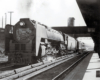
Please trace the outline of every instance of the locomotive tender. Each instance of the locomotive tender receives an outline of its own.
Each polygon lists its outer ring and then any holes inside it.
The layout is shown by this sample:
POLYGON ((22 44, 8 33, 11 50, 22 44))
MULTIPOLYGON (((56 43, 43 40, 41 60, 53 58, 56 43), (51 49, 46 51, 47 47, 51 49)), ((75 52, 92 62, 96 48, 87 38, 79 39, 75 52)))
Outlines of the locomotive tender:
POLYGON ((79 44, 82 44, 76 40, 72 37, 67 34, 63 33, 59 31, 57 31, 53 29, 49 28, 46 26, 33 20, 31 20, 28 18, 22 18, 24 19, 20 19, 20 21, 16 23, 13 27, 14 28, 12 28, 8 30, 8 29, 6 25, 5 43, 5 51, 7 55, 8 53, 9 62, 11 62, 15 64, 16 65, 25 65, 39 62, 40 61, 46 61, 51 60, 57 57, 58 56, 66 55, 69 51, 73 51, 73 52, 77 51, 83 47, 79 48, 79 44))

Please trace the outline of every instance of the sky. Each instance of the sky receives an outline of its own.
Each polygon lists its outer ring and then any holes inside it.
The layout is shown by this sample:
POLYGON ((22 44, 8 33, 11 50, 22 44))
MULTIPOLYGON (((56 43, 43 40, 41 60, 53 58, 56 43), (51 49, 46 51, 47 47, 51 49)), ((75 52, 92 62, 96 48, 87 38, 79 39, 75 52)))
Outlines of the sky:
POLYGON ((18 21, 19 21, 20 18, 29 18, 33 20, 35 20, 42 23, 43 24, 44 24, 51 27, 52 26, 67 26, 68 21, 67 23, 69 17, 74 17, 75 19, 75 26, 86 26, 86 25, 81 13, 76 1, 77 0, 0 0, 0 27, 2 27, 2 15, 3 17, 3 26, 4 24, 3 28, 5 25, 5 12, 7 15, 7 24, 11 23, 10 22, 10 14, 7 12, 11 11, 13 12, 12 15, 12 25, 13 25, 18 21))

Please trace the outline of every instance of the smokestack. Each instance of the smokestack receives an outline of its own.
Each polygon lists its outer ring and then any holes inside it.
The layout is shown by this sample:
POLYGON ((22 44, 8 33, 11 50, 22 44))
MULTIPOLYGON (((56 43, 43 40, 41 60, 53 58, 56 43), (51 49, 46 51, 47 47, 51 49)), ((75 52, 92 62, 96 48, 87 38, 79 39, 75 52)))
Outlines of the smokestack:
POLYGON ((74 17, 70 17, 68 20, 68 27, 73 27, 74 26, 74 22, 75 18, 74 17))

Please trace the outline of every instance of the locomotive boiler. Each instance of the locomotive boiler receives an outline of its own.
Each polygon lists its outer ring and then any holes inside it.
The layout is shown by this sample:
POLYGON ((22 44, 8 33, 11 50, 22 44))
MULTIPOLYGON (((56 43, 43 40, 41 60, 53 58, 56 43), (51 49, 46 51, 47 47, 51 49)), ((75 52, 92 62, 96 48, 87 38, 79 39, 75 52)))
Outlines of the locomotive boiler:
POLYGON ((76 40, 72 37, 67 34, 60 32, 48 27, 47 26, 33 20, 31 20, 27 18, 22 18, 24 19, 19 19, 21 20, 17 22, 10 30, 6 30, 7 32, 5 33, 7 33, 5 42, 7 46, 5 46, 6 54, 8 54, 9 62, 11 62, 15 64, 16 65, 25 65, 35 63, 42 61, 46 61, 54 59, 59 56, 65 55, 68 54, 69 51, 73 51, 73 52, 77 51, 78 47, 78 41, 76 40), (10 37, 7 36, 11 35, 10 36, 10 37), (10 32, 11 30, 11 34, 10 32))

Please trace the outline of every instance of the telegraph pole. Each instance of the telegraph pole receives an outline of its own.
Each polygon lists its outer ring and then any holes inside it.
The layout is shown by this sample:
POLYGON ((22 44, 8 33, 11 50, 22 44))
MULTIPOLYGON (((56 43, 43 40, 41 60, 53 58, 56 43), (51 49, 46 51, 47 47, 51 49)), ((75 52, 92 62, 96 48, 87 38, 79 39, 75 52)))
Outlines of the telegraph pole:
POLYGON ((2 17, 2 29, 3 27, 3 15, 2 17))
POLYGON ((5 15, 5 25, 6 27, 7 16, 6 12, 5 15))
POLYGON ((12 13, 12 11, 8 12, 10 13, 10 26, 11 24, 11 20, 13 11, 12 13))

